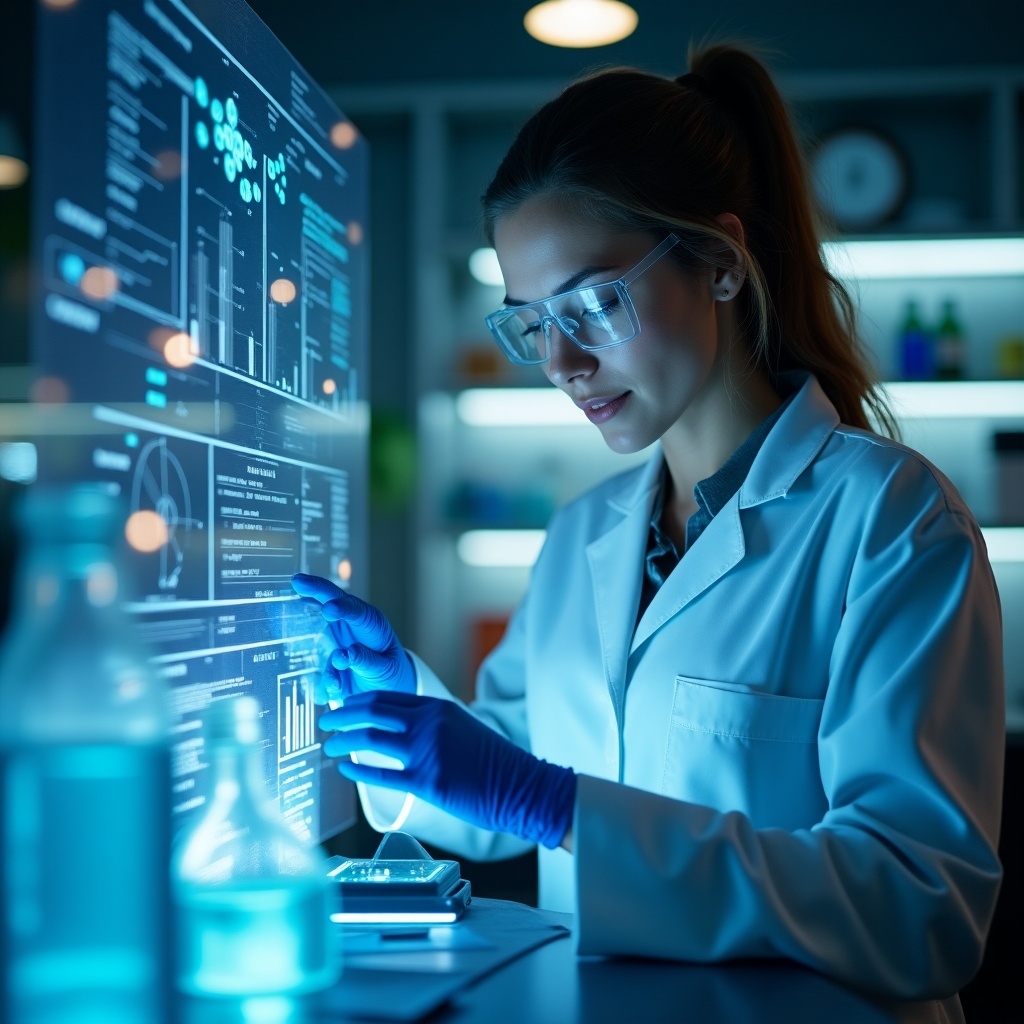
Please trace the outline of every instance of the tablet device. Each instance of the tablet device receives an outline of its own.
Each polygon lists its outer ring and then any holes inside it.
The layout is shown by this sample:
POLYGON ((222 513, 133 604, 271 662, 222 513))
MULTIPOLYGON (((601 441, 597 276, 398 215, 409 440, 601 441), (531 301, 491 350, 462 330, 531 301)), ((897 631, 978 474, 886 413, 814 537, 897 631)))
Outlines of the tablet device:
POLYGON ((452 923, 461 917, 470 901, 470 882, 460 877, 459 863, 452 860, 392 859, 346 859, 330 870, 329 875, 338 890, 337 908, 330 918, 337 923, 366 924, 452 923))

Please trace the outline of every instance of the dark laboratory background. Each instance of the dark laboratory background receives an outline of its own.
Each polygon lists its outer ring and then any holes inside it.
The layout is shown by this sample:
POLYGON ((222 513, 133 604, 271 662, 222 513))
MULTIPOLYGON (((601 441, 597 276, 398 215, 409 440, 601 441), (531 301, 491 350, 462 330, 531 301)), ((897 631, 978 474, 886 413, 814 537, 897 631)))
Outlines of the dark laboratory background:
MULTIPOLYGON (((522 28, 527 0, 394 0, 382 3, 323 0, 251 0, 251 7, 368 137, 372 153, 371 599, 384 609, 407 645, 419 651, 466 697, 472 697, 473 669, 497 637, 527 578, 529 557, 490 558, 462 543, 475 529, 540 530, 553 506, 619 466, 579 429, 512 423, 483 427, 461 398, 476 388, 533 387, 543 378, 511 373, 486 339, 481 316, 501 303, 501 288, 477 281, 467 261, 480 245, 478 198, 515 131, 532 110, 580 72, 599 66, 633 64, 671 75, 683 72, 688 42, 728 37, 762 46, 795 112, 812 160, 872 145, 886 167, 865 212, 835 219, 848 237, 900 239, 1024 235, 1024 9, 1019 0, 823 3, 816 0, 698 4, 680 0, 632 0, 640 19, 634 34, 610 46, 570 50, 541 44, 522 28)), ((1022 835, 1024 712, 1024 559, 1019 528, 1024 522, 1024 391, 1009 393, 1017 408, 997 408, 968 390, 973 382, 1024 380, 1024 266, 989 276, 873 280, 858 293, 870 345, 885 380, 901 379, 900 346, 910 328, 956 333, 960 344, 954 396, 983 406, 947 417, 932 408, 904 423, 906 439, 951 475, 984 526, 1004 530, 997 574, 1004 606, 1009 718, 1002 850, 1006 877, 984 967, 962 996, 968 1022, 1021 1020, 1024 1014, 1016 983, 1024 956, 1024 839, 1022 835)), ((25 184, 0 190, 0 448, 4 439, 4 408, 28 400, 31 172, 25 184)), ((0 20, 0 153, 32 158, 32 1, 3 0, 0 20)), ((478 894, 532 899, 532 860, 468 867, 478 894)), ((11 551, 7 526, 0 541, 0 580, 8 579, 11 551)))

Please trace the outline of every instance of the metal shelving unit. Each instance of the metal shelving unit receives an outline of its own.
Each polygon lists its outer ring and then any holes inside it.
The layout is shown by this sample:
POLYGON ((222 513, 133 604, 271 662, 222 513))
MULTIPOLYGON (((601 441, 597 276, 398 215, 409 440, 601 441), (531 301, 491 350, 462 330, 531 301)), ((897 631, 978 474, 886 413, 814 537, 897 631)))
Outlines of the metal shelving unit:
MULTIPOLYGON (((566 84, 560 81, 406 85, 335 90, 335 99, 358 125, 361 118, 401 118, 408 131, 408 245, 409 311, 408 364, 414 371, 421 472, 412 523, 416 560, 404 584, 414 588, 415 628, 408 642, 458 691, 469 693, 474 622, 494 623, 514 605, 528 582, 530 556, 543 532, 536 513, 543 503, 556 504, 646 454, 626 458, 608 453, 598 435, 558 393, 533 387, 547 382, 535 367, 521 373, 484 359, 468 374, 466 355, 487 349, 481 317, 501 303, 501 290, 473 283, 467 269, 468 256, 482 241, 477 223, 478 198, 520 123, 566 84), (473 480, 491 488, 487 515, 452 514, 453 492, 473 480), (531 514, 516 520, 514 493, 531 487, 535 491, 531 514), (483 424, 480 415, 500 416, 502 408, 515 410, 503 422, 483 424), (496 529, 497 550, 472 529, 496 529), (522 422, 525 399, 535 419, 522 422)), ((902 143, 913 161, 927 161, 937 140, 949 135, 948 164, 965 163, 979 183, 980 193, 953 197, 971 214, 953 237, 999 235, 1024 247, 1024 178, 1020 143, 1024 135, 1024 66, 781 75, 780 84, 801 122, 815 132, 856 119, 880 117, 891 134, 907 128, 902 143)), ((1024 382, 974 381, 891 385, 908 444, 922 451, 958 484, 982 521, 992 521, 991 433, 995 429, 1024 430, 1024 382)), ((967 276, 963 273, 895 277, 860 275, 854 290, 863 314, 864 335, 884 376, 895 370, 891 340, 908 297, 916 297, 930 316, 947 295, 956 297, 969 335, 971 377, 994 376, 994 347, 1003 334, 1024 334, 1024 267, 967 276)), ((1024 558, 1020 530, 990 534, 1001 553, 1000 583, 1006 613, 1024 617, 1024 558)), ((865 241, 884 243, 891 255, 899 245, 923 238, 898 221, 865 241)), ((1008 640, 1007 660, 1017 671, 1024 715, 1024 652, 1008 640)), ((966 178, 950 173, 954 188, 966 178)))

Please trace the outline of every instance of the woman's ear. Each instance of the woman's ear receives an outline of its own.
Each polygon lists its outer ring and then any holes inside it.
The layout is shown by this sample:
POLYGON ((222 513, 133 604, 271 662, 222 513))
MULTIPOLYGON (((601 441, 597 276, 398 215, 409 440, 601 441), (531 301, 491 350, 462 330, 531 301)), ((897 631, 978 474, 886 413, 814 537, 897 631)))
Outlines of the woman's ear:
POLYGON ((735 244, 728 244, 734 258, 731 266, 717 268, 712 279, 712 294, 715 301, 730 301, 738 294, 746 278, 746 261, 741 250, 745 247, 745 232, 741 221, 733 213, 724 213, 715 217, 716 221, 735 244))

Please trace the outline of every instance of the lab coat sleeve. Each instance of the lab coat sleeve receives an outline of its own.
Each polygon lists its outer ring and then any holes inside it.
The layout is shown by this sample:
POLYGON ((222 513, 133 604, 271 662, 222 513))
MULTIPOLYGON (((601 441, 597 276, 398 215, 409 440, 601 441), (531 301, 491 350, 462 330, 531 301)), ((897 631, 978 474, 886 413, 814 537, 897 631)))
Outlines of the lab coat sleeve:
MULTIPOLYGON (((358 789, 367 821, 381 832, 394 828, 409 832, 421 840, 474 860, 494 860, 515 857, 532 849, 536 846, 511 835, 491 832, 471 825, 421 800, 397 791, 359 784, 358 789)), ((530 749, 526 720, 522 614, 518 610, 511 618, 504 637, 483 663, 477 678, 477 696, 469 708, 477 717, 520 746, 530 749)), ((417 673, 417 689, 420 694, 460 702, 422 659, 412 654, 417 673)))
POLYGON ((820 775, 829 805, 822 821, 805 830, 755 829, 749 818, 586 777, 579 778, 574 834, 579 906, 577 944, 580 954, 628 954, 701 961, 746 957, 788 957, 849 984, 898 998, 937 998, 955 993, 978 969, 1000 882, 997 853, 1005 732, 1000 605, 983 541, 974 520, 937 488, 895 476, 871 506, 852 565, 842 622, 835 642, 818 738, 820 775))

